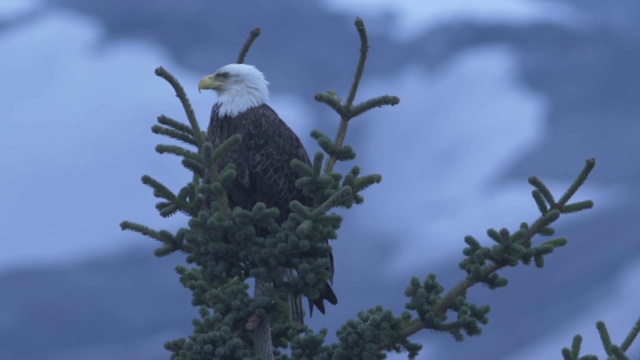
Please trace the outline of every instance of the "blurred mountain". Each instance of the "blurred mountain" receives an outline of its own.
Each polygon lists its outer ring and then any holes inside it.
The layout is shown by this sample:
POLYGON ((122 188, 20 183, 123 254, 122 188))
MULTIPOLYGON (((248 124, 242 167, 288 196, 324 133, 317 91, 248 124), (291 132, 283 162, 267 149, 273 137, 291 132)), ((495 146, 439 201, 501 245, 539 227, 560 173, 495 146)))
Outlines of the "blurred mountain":
MULTIPOLYGON (((616 280, 639 259, 640 244, 637 240, 639 206, 628 200, 638 197, 639 162, 632 156, 640 150, 638 121, 640 74, 635 68, 640 59, 637 43, 640 31, 633 15, 640 13, 640 3, 629 0, 606 4, 596 1, 569 2, 583 18, 578 24, 539 23, 525 24, 465 21, 449 22, 410 40, 398 41, 378 30, 392 26, 382 17, 370 25, 370 53, 365 77, 378 80, 377 90, 381 80, 399 76, 403 69, 414 68, 436 75, 447 71, 453 61, 475 49, 505 47, 516 57, 518 79, 522 85, 545 102, 544 136, 502 171, 485 190, 494 191, 533 174, 567 186, 587 157, 595 156, 599 162, 589 184, 613 188, 623 195, 610 199, 605 211, 578 215, 576 221, 561 222, 558 233, 569 238, 569 246, 554 254, 544 270, 521 268, 505 271, 511 285, 497 292, 474 288, 470 295, 480 303, 492 304, 491 321, 482 336, 457 344, 451 339, 427 332, 416 337, 427 344, 421 358, 537 359, 532 344, 551 342, 557 359, 562 346, 568 346, 576 329, 568 329, 569 337, 548 340, 607 300, 616 305, 616 280)), ((191 331, 190 318, 196 314, 172 269, 181 257, 157 260, 146 247, 66 265, 15 269, 0 274, 0 303, 0 348, 7 359, 160 359, 168 357, 161 347, 163 341, 186 335, 191 331)), ((332 13, 318 1, 299 2, 280 0, 265 2, 193 0, 187 3, 167 0, 116 1, 48 0, 38 12, 64 9, 90 16, 105 27, 103 44, 135 39, 162 47, 173 61, 200 74, 210 73, 222 65, 233 62, 250 29, 260 27, 263 31, 246 60, 257 65, 269 76, 273 93, 291 93, 309 100, 321 84, 344 95, 352 77, 359 46, 350 15, 332 13)), ((380 303, 399 312, 409 274, 436 273, 444 284, 452 285, 463 273, 454 266, 460 259, 458 251, 448 264, 424 265, 402 273, 388 271, 387 259, 399 253, 393 234, 374 234, 362 240, 370 209, 353 216, 356 222, 346 222, 340 238, 360 240, 335 242, 337 268, 336 291, 341 302, 324 317, 313 317, 310 326, 334 329, 357 312, 380 303)), ((334 128, 331 121, 316 121, 333 115, 319 106, 311 109, 314 126, 331 133, 334 128)), ((356 150, 366 144, 367 129, 352 132, 349 139, 356 150)), ((37 18, 33 14, 0 27, 0 33, 37 18)), ((391 113, 372 114, 369 118, 387 122, 391 113)), ((640 293, 624 297, 626 301, 640 303, 640 293)), ((518 225, 486 223, 483 227, 518 225)), ((607 314, 595 314, 591 324, 607 314)), ((457 238, 456 248, 462 249, 462 238, 457 238)), ((578 329, 585 335, 595 327, 578 329)))
POLYGON ((138 247, 134 250, 105 258, 93 259, 64 266, 52 266, 14 269, 0 275, 0 289, 4 289, 0 298, 0 344, 3 359, 157 359, 166 357, 162 345, 167 339, 176 338, 190 328, 191 319, 198 314, 190 305, 190 293, 179 284, 177 275, 172 269, 182 260, 179 256, 157 259, 151 256, 149 247, 138 247))

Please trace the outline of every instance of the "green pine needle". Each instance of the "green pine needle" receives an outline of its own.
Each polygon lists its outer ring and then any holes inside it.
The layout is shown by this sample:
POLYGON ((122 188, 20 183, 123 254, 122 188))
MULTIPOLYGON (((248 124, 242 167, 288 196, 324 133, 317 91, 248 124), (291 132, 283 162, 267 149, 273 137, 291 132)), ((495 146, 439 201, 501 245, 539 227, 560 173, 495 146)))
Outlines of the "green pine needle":
POLYGON ((193 173, 200 178, 203 178, 205 174, 202 162, 193 159, 187 158, 183 158, 181 161, 182 166, 193 173))
POLYGON ((627 351, 637 336, 640 331, 640 318, 638 318, 638 319, 633 326, 628 335, 625 339, 620 347, 623 351, 627 351))
POLYGON ((242 141, 242 137, 238 134, 235 134, 230 137, 214 150, 212 156, 214 162, 218 162, 220 158, 229 152, 232 148, 236 146, 242 141))
POLYGON ((142 183, 154 189, 154 196, 157 198, 163 198, 171 202, 176 201, 176 195, 171 192, 168 188, 158 181, 147 175, 143 175, 141 179, 142 183))
POLYGON ((300 177, 309 177, 313 176, 313 169, 305 163, 297 159, 293 159, 290 164, 293 169, 297 172, 300 177))
POLYGON ((565 214, 573 213, 593 208, 594 204, 592 200, 585 200, 587 201, 583 201, 570 204, 565 204, 567 205, 562 206, 561 211, 564 215, 565 214))
POLYGON ((253 31, 252 29, 248 38, 245 42, 241 49, 237 59, 235 63, 240 64, 244 63, 245 58, 251 46, 255 40, 261 33, 261 32, 260 28, 254 28, 253 31))
POLYGON ((502 243, 502 239, 503 240, 499 232, 496 230, 492 228, 491 228, 487 230, 487 235, 498 244, 502 243))
POLYGON ((341 101, 333 91, 327 91, 323 93, 317 93, 314 95, 314 99, 319 102, 326 104, 342 117, 342 116, 346 115, 345 112, 344 107, 341 101))
POLYGON ((528 178, 528 182, 537 189, 539 193, 543 196, 546 201, 550 206, 554 206, 556 203, 553 196, 550 191, 542 181, 537 178, 538 177, 532 176, 528 178))
POLYGON ((158 124, 166 126, 175 130, 189 135, 194 136, 193 130, 190 126, 171 118, 164 115, 161 115, 157 117, 158 124))
POLYGON ((541 191, 536 189, 532 190, 532 195, 541 214, 545 214, 548 210, 547 203, 546 203, 541 191))
POLYGON ((558 202, 561 206, 564 206, 584 183, 589 175, 593 169, 595 165, 595 158, 587 159, 585 165, 577 177, 566 192, 563 195, 558 202))
POLYGON ((199 162, 201 158, 198 154, 188 150, 176 145, 158 144, 155 149, 159 154, 170 154, 185 158, 188 158, 199 162))
POLYGON ((161 237, 158 231, 152 229, 146 226, 140 224, 127 221, 124 221, 120 223, 121 230, 128 230, 132 231, 137 232, 145 236, 161 241, 161 237))
POLYGON ((610 336, 605 324, 603 321, 599 321, 596 323, 596 327, 598 331, 605 350, 607 355, 610 356, 612 355, 611 350, 611 346, 612 344, 610 336))
POLYGON ((151 128, 153 133, 166 136, 183 142, 197 147, 197 142, 195 138, 190 134, 178 131, 165 127, 159 125, 155 125, 151 128))
POLYGON ((383 95, 363 102, 358 104, 352 108, 349 112, 349 116, 353 118, 359 116, 364 113, 372 109, 385 106, 394 106, 400 103, 400 99, 395 96, 383 95))
POLYGON ((339 206, 352 194, 352 190, 349 186, 345 186, 340 189, 336 192, 328 199, 324 203, 320 205, 313 211, 312 216, 314 219, 323 214, 327 212, 331 209, 339 206))
POLYGON ((176 78, 167 71, 162 67, 158 67, 155 71, 156 75, 161 77, 167 81, 173 88, 182 105, 190 125, 192 129, 192 133, 196 135, 196 138, 198 145, 202 144, 204 141, 204 137, 200 129, 190 102, 183 88, 176 78))

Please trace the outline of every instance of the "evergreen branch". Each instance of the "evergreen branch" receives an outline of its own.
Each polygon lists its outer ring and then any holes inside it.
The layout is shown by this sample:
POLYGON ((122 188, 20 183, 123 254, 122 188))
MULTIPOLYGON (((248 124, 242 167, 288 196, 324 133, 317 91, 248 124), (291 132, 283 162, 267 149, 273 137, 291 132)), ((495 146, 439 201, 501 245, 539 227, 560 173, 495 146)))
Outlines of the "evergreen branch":
MULTIPOLYGON (((209 175, 208 178, 204 177, 206 181, 216 182, 219 178, 219 173, 216 164, 216 154, 218 158, 222 156, 234 146, 229 144, 239 143, 240 135, 234 135, 221 145, 226 145, 225 150, 221 152, 213 149, 213 145, 209 141, 205 142, 201 150, 203 155, 204 165, 207 170, 209 175)), ((227 220, 231 218, 232 214, 226 194, 223 190, 219 196, 215 198, 221 205, 224 216, 227 220)), ((205 205, 210 206, 210 203, 205 205)))
POLYGON ((343 186, 324 202, 311 210, 311 211, 305 206, 298 201, 294 200, 289 204, 289 208, 296 213, 301 215, 305 219, 309 219, 313 220, 317 219, 325 214, 330 210, 341 205, 351 194, 351 188, 347 186, 343 186))
POLYGON ((301 176, 313 176, 314 172, 314 170, 305 163, 297 159, 293 159, 290 164, 293 169, 301 176))
POLYGON ((359 192, 365 189, 374 184, 380 183, 382 180, 382 176, 378 174, 369 174, 371 175, 362 176, 354 180, 354 188, 355 192, 359 192))
MULTIPOLYGON (((191 171, 194 175, 198 177, 198 179, 204 177, 204 170, 202 162, 189 158, 183 158, 181 162, 181 163, 187 170, 191 171)), ((196 183, 199 181, 195 180, 191 183, 196 183)))
MULTIPOLYGON (((188 183, 187 185, 181 188, 177 195, 177 200, 176 204, 179 205, 178 210, 189 216, 194 217, 192 216, 197 216, 197 211, 195 211, 189 202, 195 200, 196 188, 193 183, 188 183)), ((198 206, 199 211, 200 206, 198 206)))
POLYGON ((153 195, 157 198, 162 198, 167 200, 167 202, 160 202, 156 204, 156 208, 162 217, 168 217, 174 214, 178 211, 180 211, 186 214, 191 214, 192 212, 186 199, 190 192, 193 191, 189 186, 183 187, 177 196, 164 185, 158 181, 147 175, 144 175, 141 180, 146 185, 153 189, 153 195))
POLYGON ((204 180, 207 181, 214 181, 218 180, 218 168, 216 165, 216 160, 213 154, 214 151, 213 146, 210 142, 206 141, 202 147, 202 156, 204 160, 204 167, 206 168, 210 178, 204 180))
POLYGON ((177 131, 185 133, 189 135, 194 136, 193 129, 190 127, 176 120, 171 118, 164 115, 161 115, 157 117, 157 119, 158 123, 165 126, 169 127, 177 131))
POLYGON ((627 351, 637 336, 640 331, 640 317, 633 326, 630 332, 623 342, 620 347, 623 351, 627 351))
POLYGON ((533 223, 532 222, 530 230, 534 230, 536 234, 544 228, 556 221, 561 215, 560 211, 553 209, 542 215, 533 223))
POLYGON ((369 45, 366 31, 363 20, 357 17, 354 23, 359 35, 361 44, 360 49, 360 54, 353 82, 348 95, 347 99, 345 103, 345 108, 350 109, 353 102, 355 98, 356 94, 364 69, 366 61, 369 45))
POLYGON ((148 237, 158 240, 162 239, 160 238, 159 232, 148 227, 140 224, 127 221, 122 221, 120 224, 121 230, 128 230, 136 232, 148 237))
POLYGON ((612 357, 616 360, 630 360, 619 347, 615 345, 611 345, 610 349, 611 355, 610 357, 612 357))
POLYGON ((196 161, 201 161, 201 156, 193 152, 176 145, 158 144, 155 149, 157 153, 164 154, 170 154, 185 158, 186 159, 190 159, 196 161))
MULTIPOLYGON (((343 143, 346 136, 348 125, 349 118, 342 117, 335 141, 335 147, 341 147, 343 143)), ((337 160, 337 154, 334 152, 327 161, 325 167, 325 173, 331 173, 335 164, 337 160)))
POLYGON ((350 115, 352 118, 360 115, 365 112, 377 107, 381 107, 389 105, 392 106, 399 104, 400 100, 397 96, 383 95, 360 103, 356 105, 350 109, 350 115))
MULTIPOLYGON (((214 150, 212 152, 212 163, 216 163, 234 147, 238 145, 242 141, 242 137, 238 134, 234 134, 227 139, 214 150)), ((211 169, 213 174, 214 172, 212 171, 216 169, 211 169)), ((212 150, 214 148, 211 146, 212 150)))
POLYGON ((171 192, 168 188, 158 181, 147 175, 143 175, 141 179, 142 183, 154 189, 154 196, 158 198, 163 198, 173 203, 177 200, 176 195, 171 192))
POLYGON ((606 327, 606 326, 603 321, 599 321, 596 323, 596 327, 598 331, 606 353, 608 356, 612 356, 611 348, 612 344, 610 336, 606 327))
MULTIPOLYGON (((485 248, 471 236, 466 237, 465 259, 459 265, 468 275, 442 296, 443 289, 432 273, 422 282, 413 278, 405 294, 411 299, 406 308, 418 314, 415 320, 406 310, 398 319, 380 307, 358 315, 358 320, 349 322, 337 333, 341 344, 323 347, 324 332, 318 336, 306 331, 304 339, 297 336, 303 331, 276 317, 284 314, 281 296, 287 291, 316 298, 329 276, 328 240, 335 239, 342 217, 326 213, 333 208, 363 202, 359 191, 382 180, 377 174, 360 177, 357 166, 344 176, 333 171, 336 162, 355 158, 354 150, 344 143, 350 119, 376 107, 399 104, 398 97, 384 95, 353 105, 365 66, 369 45, 363 21, 357 17, 355 25, 360 37, 360 54, 352 83, 345 103, 332 91, 316 94, 315 99, 326 104, 341 116, 335 142, 316 130, 311 134, 329 156, 323 168, 324 152, 317 153, 311 166, 293 160, 290 165, 302 176, 295 182, 305 194, 314 196, 313 206, 306 207, 296 200, 289 204, 292 211, 284 224, 275 223, 279 211, 259 203, 252 210, 236 208, 230 211, 224 189, 237 176, 232 165, 219 171, 217 161, 242 140, 239 136, 233 137, 215 149, 200 130, 186 94, 175 78, 161 67, 155 71, 172 85, 186 112, 191 128, 161 115, 153 132, 198 146, 198 154, 177 146, 158 145, 157 152, 183 156, 183 165, 193 172, 195 179, 176 195, 151 177, 143 177, 143 182, 154 189, 154 195, 169 200, 155 205, 164 217, 181 210, 191 216, 188 229, 182 228, 174 235, 164 230, 156 231, 139 224, 121 222, 122 230, 132 230, 161 241, 163 245, 154 252, 160 257, 180 249, 186 251, 188 263, 197 265, 193 269, 177 268, 182 284, 193 292, 193 306, 200 306, 201 319, 194 321, 194 332, 188 340, 180 339, 165 344, 175 358, 210 359, 214 350, 217 356, 232 359, 258 357, 272 359, 277 350, 290 344, 293 358, 381 358, 381 351, 407 351, 413 360, 422 346, 408 342, 408 337, 425 328, 449 333, 458 341, 481 333, 481 324, 487 324, 489 307, 469 303, 466 297, 468 288, 483 282, 491 289, 506 286, 507 280, 496 273, 504 267, 533 262, 541 268, 546 256, 567 243, 565 238, 552 239, 532 248, 533 236, 552 236, 555 230, 551 226, 561 215, 591 208, 594 203, 585 201, 568 204, 570 199, 584 182, 596 162, 590 158, 582 172, 557 203, 545 185, 534 176, 528 180, 536 188, 532 194, 541 215, 530 225, 524 222, 512 235, 507 228, 487 232, 497 244, 485 248), (247 293, 248 285, 243 281, 250 277, 256 278, 254 297, 247 293), (446 322, 449 311, 458 314, 454 320, 446 322), (285 279, 281 271, 286 268, 292 270, 285 279)), ((260 29, 256 28, 250 33, 236 61, 242 64, 260 29)), ((578 358, 581 338, 575 337, 571 350, 563 349, 564 358, 578 358)), ((623 349, 602 340, 610 355, 624 359, 623 349)), ((640 319, 627 338, 629 345, 638 333, 640 319)))
POLYGON ((311 214, 312 218, 316 218, 327 212, 331 209, 341 205, 352 193, 352 189, 346 185, 336 192, 328 199, 322 204, 315 209, 311 214))
POLYGON ((237 59, 236 64, 240 64, 244 63, 245 58, 251 46, 257 37, 261 34, 261 30, 257 27, 252 30, 251 31, 248 38, 247 39, 242 47, 237 59))
POLYGON ((577 191, 582 185, 586 180, 588 176, 593 169, 596 161, 594 157, 586 160, 586 163, 582 170, 578 176, 574 181, 566 192, 562 196, 558 202, 559 208, 562 209, 565 205, 577 191))
POLYGON ((153 133, 166 136, 186 143, 197 147, 197 142, 194 137, 190 134, 179 131, 169 128, 158 125, 155 125, 151 127, 153 133))
POLYGON ((162 67, 158 67, 155 71, 156 75, 161 77, 167 81, 173 88, 183 107, 188 120, 191 126, 194 135, 199 148, 204 141, 204 136, 201 131, 191 104, 183 88, 177 79, 165 69, 162 67))
MULTIPOLYGON (((218 161, 242 141, 242 137, 238 134, 234 134, 226 140, 215 149, 214 149, 212 144, 207 140, 203 145, 201 151, 203 155, 204 165, 208 172, 209 176, 209 181, 219 181, 221 176, 218 171, 217 164, 218 161)), ((220 203, 223 213, 226 219, 231 219, 232 214, 226 193, 223 191, 215 200, 220 203)), ((232 176, 235 177, 235 171, 226 176, 234 175, 232 176)), ((231 169, 224 168, 223 172, 231 169)))
MULTIPOLYGON (((320 96, 320 99, 333 101, 330 103, 326 103, 336 110, 341 117, 341 119, 335 141, 335 147, 339 148, 343 145, 347 130, 349 120, 356 116, 351 113, 351 107, 356 95, 359 84, 364 70, 369 46, 364 22, 358 17, 355 21, 355 25, 359 35, 361 44, 360 50, 360 54, 354 78, 345 104, 338 107, 337 99, 337 95, 329 93, 327 97, 320 96)), ((330 156, 325 167, 325 173, 331 173, 337 159, 337 154, 333 152, 330 156)), ((318 95, 315 99, 318 100, 318 95)))
POLYGON ((580 335, 576 335, 573 340, 571 348, 571 352, 572 356, 571 359, 578 359, 580 351, 582 341, 582 337, 580 335))
POLYGON ((352 197, 342 205, 349 209, 353 203, 360 204, 365 200, 359 193, 361 191, 374 184, 381 182, 382 176, 378 174, 372 174, 360 177, 358 177, 360 170, 358 166, 354 166, 349 173, 345 176, 343 181, 342 186, 348 186, 352 188, 352 197))
POLYGON ((319 102, 326 104, 342 117, 346 115, 345 112, 344 106, 339 98, 335 92, 329 90, 323 93, 317 93, 314 95, 314 99, 319 102))
POLYGON ((537 189, 544 198, 546 201, 550 206, 554 206, 556 203, 554 198, 552 194, 545 184, 535 176, 532 176, 528 178, 528 182, 537 189))
POLYGON ((562 207, 561 211, 563 214, 567 214, 577 212, 584 210, 593 208, 594 204, 592 200, 585 200, 587 201, 576 202, 578 203, 567 204, 562 207))
POLYGON ((161 203, 155 204, 157 205, 156 207, 159 211, 159 215, 162 217, 166 218, 171 216, 178 212, 179 210, 177 205, 173 203, 159 202, 161 203))
MULTIPOLYGON (((640 317, 633 326, 628 335, 619 347, 612 343, 609 333, 604 322, 599 320, 596 324, 596 327, 600 336, 608 360, 627 360, 629 359, 625 354, 640 331, 640 317)), ((562 350, 563 358, 570 360, 586 360, 596 360, 599 358, 594 355, 586 355, 578 358, 582 339, 581 335, 577 335, 573 338, 572 349, 564 348, 562 350)))
POLYGON ((327 136, 316 130, 313 130, 311 134, 312 137, 315 138, 322 149, 324 151, 330 156, 336 154, 336 146, 334 142, 327 136))
POLYGON ((497 243, 499 244, 503 243, 503 238, 500 234, 499 232, 492 228, 491 228, 487 230, 487 235, 493 240, 497 243))
MULTIPOLYGON (((305 190, 312 186, 316 188, 314 206, 307 208, 294 201, 290 205, 293 210, 287 221, 279 226, 275 221, 279 213, 276 208, 266 209, 257 205, 251 212, 238 208, 230 211, 224 188, 237 176, 232 165, 220 170, 216 164, 230 149, 241 141, 240 136, 234 136, 216 148, 206 140, 205 135, 199 128, 187 97, 178 81, 163 68, 157 68, 156 73, 172 85, 186 112, 191 128, 163 115, 151 131, 197 146, 198 153, 173 145, 158 145, 156 151, 181 156, 183 165, 194 173, 194 179, 176 195, 163 185, 148 176, 143 180, 154 189, 154 195, 168 199, 155 205, 163 217, 182 211, 190 215, 189 228, 179 230, 175 236, 166 231, 154 232, 146 228, 138 229, 156 237, 163 245, 154 252, 159 257, 180 249, 187 253, 186 263, 195 264, 194 269, 177 268, 181 282, 193 292, 193 305, 201 307, 201 320, 194 322, 194 335, 187 340, 180 339, 167 344, 175 356, 181 357, 200 352, 195 346, 203 340, 209 350, 199 353, 210 359, 212 349, 228 358, 248 358, 259 353, 264 358, 273 357, 273 347, 268 346, 266 352, 261 351, 262 345, 273 345, 277 348, 286 346, 286 340, 294 335, 281 336, 284 322, 271 316, 280 313, 279 298, 288 285, 277 271, 293 264, 305 278, 299 283, 294 273, 289 279, 294 287, 298 286, 302 294, 320 294, 318 288, 325 285, 330 275, 328 270, 330 249, 326 240, 335 239, 342 217, 326 212, 351 200, 354 191, 351 186, 338 186, 343 174, 322 172, 324 156, 322 152, 316 154, 312 168, 292 161, 292 167, 302 173, 312 172, 301 178, 305 190), (246 318, 247 313, 259 320, 261 324, 246 324, 246 329, 222 331, 217 341, 205 335, 220 324, 236 324, 246 318), (256 289, 265 290, 264 296, 249 297, 244 288, 224 288, 231 278, 242 282, 249 277, 256 278, 256 289), (230 300, 236 301, 240 294, 251 303, 242 304, 242 314, 235 308, 224 309, 230 300), (304 252, 303 258, 295 261, 284 254, 296 253, 304 252), (269 235, 256 236, 258 229, 269 230, 269 235), (259 327, 267 331, 261 339, 256 331, 259 327), (307 238, 299 239, 288 235, 292 230, 299 235, 307 238), (252 354, 251 344, 256 345, 252 354)), ((327 138, 321 141, 333 160, 346 161, 356 157, 352 147, 343 145, 348 119, 343 117, 342 133, 337 144, 327 138)), ((350 106, 355 97, 366 59, 366 35, 362 21, 358 18, 356 25, 364 44, 354 83, 350 92, 350 106)), ((355 172, 349 179, 360 190, 379 180, 379 176, 371 175, 360 179, 355 172)), ((242 63, 255 38, 261 33, 255 28, 243 47, 238 58, 238 63, 242 63)), ((417 347, 405 341, 399 344, 416 353, 417 347)))
MULTIPOLYGON (((188 134, 192 134, 196 144, 194 144, 200 151, 205 141, 205 134, 201 131, 191 104, 183 88, 176 78, 165 69, 162 67, 158 67, 155 71, 156 75, 161 77, 167 81, 173 88, 183 107, 191 128, 172 119, 162 115, 158 118, 158 122, 173 128, 178 131, 182 131, 188 134)), ((192 179, 192 183, 197 183, 201 180, 198 174, 194 173, 192 179)), ((184 140, 179 138, 178 138, 178 140, 184 140)))
MULTIPOLYGON (((527 263, 533 256, 538 267, 542 267, 544 263, 544 255, 550 254, 554 249, 566 245, 566 239, 561 238, 548 241, 535 248, 531 248, 532 239, 535 235, 553 233, 548 226, 558 219, 562 212, 553 207, 544 213, 530 225, 523 223, 518 231, 511 235, 505 227, 499 231, 490 228, 486 234, 498 244, 490 248, 484 248, 471 236, 466 236, 465 241, 468 245, 464 252, 467 258, 460 263, 460 267, 467 272, 468 276, 448 291, 444 296, 440 297, 440 291, 427 288, 421 293, 422 298, 431 298, 431 305, 420 299, 417 292, 407 290, 407 295, 413 299, 406 308, 418 311, 419 318, 409 322, 399 334, 400 338, 405 339, 423 329, 429 329, 449 332, 458 342, 463 339, 460 330, 465 330, 468 336, 480 334, 481 329, 476 322, 486 321, 485 313, 477 312, 475 317, 468 317, 460 312, 466 312, 468 307, 476 306, 467 302, 466 295, 469 288, 479 283, 486 283, 492 290, 507 285, 507 280, 498 276, 496 272, 507 266, 515 266, 520 262, 527 263), (459 319, 451 323, 443 323, 449 310, 457 311, 459 319), (422 303, 425 308, 417 307, 413 302, 422 303), (438 299, 434 304, 432 299, 438 299)), ((529 180, 546 200, 553 203, 553 197, 544 184, 532 176, 529 180)), ((592 167, 583 169, 566 193, 575 194, 574 183, 583 184, 592 167)), ((378 351, 392 346, 395 339, 377 346, 378 351)), ((564 203, 554 204, 560 208, 572 196, 563 197, 564 203)), ((563 356, 570 359, 572 354, 565 351, 563 356)), ((540 209, 539 201, 535 195, 536 203, 540 209)), ((416 286, 412 283, 410 289, 416 286)))
POLYGON ((548 208, 544 198, 541 191, 537 189, 533 189, 535 190, 532 190, 532 196, 541 214, 548 212, 548 208))
POLYGON ((322 161, 324 157, 324 153, 318 152, 314 155, 314 158, 312 170, 312 176, 315 177, 320 177, 321 175, 321 171, 322 161))
MULTIPOLYGON (((354 23, 360 39, 360 54, 352 83, 344 105, 334 91, 326 91, 323 93, 317 93, 313 96, 315 100, 326 104, 339 114, 341 119, 333 146, 334 151, 326 151, 330 156, 325 165, 324 169, 325 173, 331 173, 337 160, 345 161, 339 158, 350 159, 356 156, 341 156, 348 154, 348 151, 338 154, 337 150, 342 149, 348 128, 348 122, 355 117, 375 107, 380 107, 386 105, 395 105, 399 103, 399 99, 394 96, 390 96, 386 95, 367 100, 353 107, 353 103, 363 74, 369 48, 367 35, 363 20, 358 17, 354 23)), ((321 137, 317 137, 318 141, 325 141, 325 145, 329 144, 321 137)), ((320 145, 324 148, 322 142, 320 145)))
POLYGON ((352 147, 348 145, 345 145, 335 150, 336 156, 338 161, 348 161, 354 159, 356 155, 352 147))
POLYGON ((541 244, 541 246, 545 246, 549 245, 555 248, 565 246, 568 242, 566 238, 556 238, 558 239, 549 240, 541 244))
POLYGON ((156 252, 161 254, 157 256, 163 256, 175 251, 181 249, 182 238, 183 240, 186 232, 182 231, 178 231, 176 238, 172 234, 165 230, 157 231, 140 224, 127 221, 122 221, 120 224, 121 230, 130 230, 159 241, 163 243, 162 247, 156 250, 156 252))
POLYGON ((315 154, 311 167, 299 161, 293 160, 290 165, 301 175, 295 182, 296 187, 301 188, 304 194, 313 198, 313 207, 319 206, 329 197, 337 191, 338 182, 341 175, 332 173, 328 174, 322 172, 322 168, 324 153, 319 151, 315 154))
POLYGON ((218 179, 219 182, 222 186, 224 188, 228 187, 235 178, 237 174, 235 170, 235 166, 231 164, 228 164, 220 173, 218 179))

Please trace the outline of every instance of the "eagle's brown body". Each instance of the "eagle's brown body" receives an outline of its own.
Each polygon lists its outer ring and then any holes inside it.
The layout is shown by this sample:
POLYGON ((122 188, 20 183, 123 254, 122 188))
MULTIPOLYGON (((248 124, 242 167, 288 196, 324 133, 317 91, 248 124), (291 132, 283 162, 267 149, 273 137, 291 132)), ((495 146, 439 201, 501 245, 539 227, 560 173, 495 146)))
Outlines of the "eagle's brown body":
MULTIPOLYGON (((213 108, 207 134, 208 140, 216 147, 233 135, 238 133, 242 138, 241 143, 224 156, 218 164, 220 170, 229 163, 234 164, 237 175, 232 186, 226 190, 230 205, 250 210, 260 201, 268 207, 277 207, 281 213, 276 221, 280 223, 288 218, 290 212, 289 205, 294 199, 305 205, 311 205, 311 198, 304 195, 301 189, 295 186, 295 181, 299 176, 289 164, 294 158, 310 165, 310 161, 304 146, 296 135, 267 104, 262 104, 248 109, 234 116, 219 116, 220 105, 216 104, 213 108)), ((336 305, 337 299, 328 282, 319 299, 309 299, 310 311, 315 307, 324 314, 324 300, 336 305)), ((330 255, 331 273, 333 275, 333 259, 330 255)))

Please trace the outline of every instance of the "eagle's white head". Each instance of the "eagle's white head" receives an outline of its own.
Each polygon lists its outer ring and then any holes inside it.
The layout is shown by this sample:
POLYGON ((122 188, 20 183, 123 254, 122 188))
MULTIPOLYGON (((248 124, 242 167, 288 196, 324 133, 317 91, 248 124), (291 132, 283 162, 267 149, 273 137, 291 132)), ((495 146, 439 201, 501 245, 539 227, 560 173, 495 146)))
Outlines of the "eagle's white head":
POLYGON ((199 81, 198 90, 209 89, 216 91, 218 98, 216 103, 220 105, 218 114, 220 117, 229 116, 235 116, 253 107, 264 104, 268 99, 268 84, 262 72, 252 65, 242 64, 229 64, 218 69, 214 74, 206 76, 199 81))

